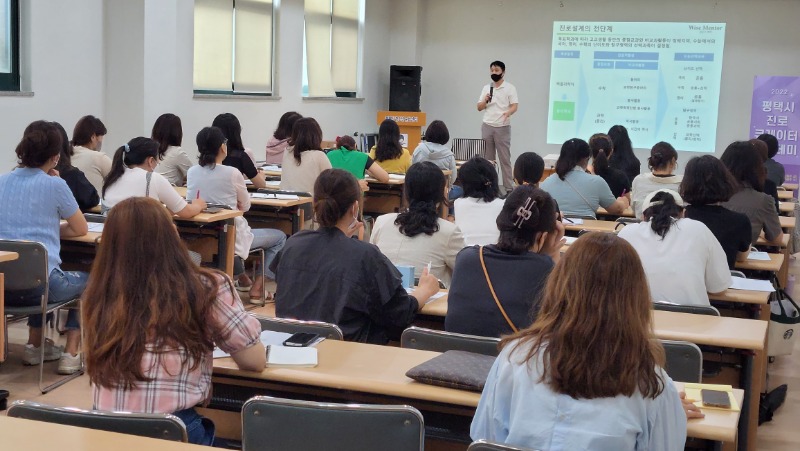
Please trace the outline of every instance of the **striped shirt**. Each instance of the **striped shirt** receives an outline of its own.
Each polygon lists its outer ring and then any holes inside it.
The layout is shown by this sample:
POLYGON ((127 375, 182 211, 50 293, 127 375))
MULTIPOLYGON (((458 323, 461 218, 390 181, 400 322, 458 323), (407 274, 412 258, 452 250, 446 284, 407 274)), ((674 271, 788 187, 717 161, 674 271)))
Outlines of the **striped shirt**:
MULTIPOLYGON (((142 357, 142 367, 144 374, 153 380, 137 382, 134 388, 113 387, 109 388, 93 385, 94 409, 148 413, 170 413, 193 407, 205 401, 210 396, 213 363, 212 349, 206 353, 194 371, 189 370, 195 363, 182 348, 167 348, 159 352, 150 344, 142 357)), ((234 354, 257 343, 261 329, 258 320, 248 314, 244 309, 242 303, 227 276, 219 274, 216 276, 219 287, 216 299, 209 312, 206 324, 212 331, 212 336, 216 345, 228 354, 234 354)))

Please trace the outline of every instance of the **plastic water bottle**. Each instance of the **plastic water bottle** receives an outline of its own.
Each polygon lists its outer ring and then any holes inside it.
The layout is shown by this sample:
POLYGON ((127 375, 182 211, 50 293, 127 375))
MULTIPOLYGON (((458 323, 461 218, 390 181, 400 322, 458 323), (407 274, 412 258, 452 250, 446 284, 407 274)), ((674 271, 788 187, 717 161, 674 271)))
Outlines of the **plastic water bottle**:
POLYGON ((794 293, 795 279, 796 281, 795 275, 791 274, 790 274, 787 279, 786 293, 790 296, 794 297, 794 293))

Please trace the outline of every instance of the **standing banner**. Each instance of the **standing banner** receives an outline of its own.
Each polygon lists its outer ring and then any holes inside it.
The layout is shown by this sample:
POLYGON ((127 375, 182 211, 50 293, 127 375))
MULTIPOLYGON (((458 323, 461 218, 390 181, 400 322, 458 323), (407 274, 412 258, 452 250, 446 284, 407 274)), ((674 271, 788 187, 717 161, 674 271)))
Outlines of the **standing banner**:
POLYGON ((800 183, 800 156, 798 156, 798 135, 800 128, 800 77, 794 76, 756 76, 754 80, 750 131, 751 137, 755 138, 764 133, 772 134, 779 140, 779 153, 773 158, 778 162, 784 165, 786 172, 786 182, 793 183, 800 183))

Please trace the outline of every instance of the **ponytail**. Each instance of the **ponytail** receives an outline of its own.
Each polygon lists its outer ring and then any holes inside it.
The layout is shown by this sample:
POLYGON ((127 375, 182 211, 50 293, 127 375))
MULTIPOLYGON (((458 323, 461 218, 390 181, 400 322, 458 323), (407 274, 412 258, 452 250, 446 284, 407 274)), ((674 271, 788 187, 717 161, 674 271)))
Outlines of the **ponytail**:
POLYGON ((609 170, 609 160, 611 155, 614 150, 613 143, 610 137, 604 134, 594 134, 589 141, 589 145, 592 153, 594 174, 605 178, 605 177, 609 170))
POLYGON ((313 202, 314 213, 316 220, 322 227, 329 228, 335 227, 337 222, 345 215, 350 207, 360 199, 361 191, 358 182, 352 174, 340 169, 325 169, 318 177, 314 185, 313 202))
POLYGON ((643 213, 645 221, 649 221, 651 229, 663 240, 673 224, 677 221, 684 207, 677 203, 675 196, 680 197, 674 191, 668 190, 661 190, 647 196, 645 200, 645 209, 643 213))
POLYGON ((112 167, 105 179, 102 188, 102 196, 105 197, 107 191, 124 173, 129 166, 142 164, 147 158, 152 157, 158 159, 158 143, 149 138, 141 137, 136 137, 116 150, 112 160, 112 167))

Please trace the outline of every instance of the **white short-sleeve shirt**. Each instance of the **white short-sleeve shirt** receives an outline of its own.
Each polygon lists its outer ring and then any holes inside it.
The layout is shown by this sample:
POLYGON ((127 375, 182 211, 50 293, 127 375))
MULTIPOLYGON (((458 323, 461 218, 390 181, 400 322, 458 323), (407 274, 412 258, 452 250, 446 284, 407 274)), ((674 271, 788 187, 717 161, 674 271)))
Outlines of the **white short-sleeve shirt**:
MULTIPOLYGON (((510 126, 510 120, 503 120, 501 116, 510 109, 511 105, 518 104, 517 90, 511 83, 504 81, 500 86, 494 88, 491 101, 483 111, 483 123, 495 127, 510 126)), ((482 102, 490 90, 490 86, 494 83, 491 83, 484 86, 477 102, 482 102)))
POLYGON ((187 202, 180 196, 165 177, 160 174, 153 172, 150 180, 149 193, 147 187, 147 177, 148 171, 138 167, 126 169, 122 176, 112 185, 108 189, 103 197, 101 204, 106 208, 111 208, 120 202, 128 198, 137 196, 142 197, 148 196, 164 204, 171 212, 176 213, 182 210, 187 206, 187 202))
POLYGON ((682 217, 670 229, 663 240, 652 230, 650 222, 627 225, 619 232, 619 236, 629 242, 638 253, 645 271, 653 300, 683 305, 710 306, 707 292, 716 293, 726 290, 731 284, 731 277, 725 253, 718 241, 706 225, 698 221, 682 217))

